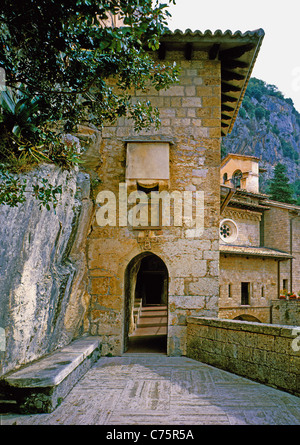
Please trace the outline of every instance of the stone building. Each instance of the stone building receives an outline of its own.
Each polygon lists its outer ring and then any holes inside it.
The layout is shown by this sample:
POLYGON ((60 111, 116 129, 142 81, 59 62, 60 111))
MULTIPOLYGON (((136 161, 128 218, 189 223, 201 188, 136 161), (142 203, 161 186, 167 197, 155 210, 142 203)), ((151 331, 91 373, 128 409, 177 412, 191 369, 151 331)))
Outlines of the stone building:
POLYGON ((298 308, 300 301, 284 303, 278 300, 282 289, 298 294, 300 287, 299 275, 300 269, 300 247, 299 243, 300 235, 300 207, 273 201, 266 195, 259 193, 259 159, 254 157, 235 154, 230 154, 222 161, 220 170, 221 190, 220 257, 220 285, 219 318, 225 318, 258 321, 266 323, 300 324, 298 308), (280 308, 284 304, 290 312, 290 322, 283 312, 280 308))
POLYGON ((186 352, 186 317, 191 315, 218 316, 219 283, 220 153, 220 138, 231 131, 265 33, 261 30, 252 32, 207 32, 176 31, 167 35, 162 39, 159 51, 153 55, 157 59, 177 63, 181 70, 180 82, 165 91, 148 90, 146 96, 160 111, 161 129, 136 134, 128 121, 120 118, 115 125, 104 127, 100 149, 102 162, 101 171, 101 186, 97 190, 97 208, 88 240, 88 267, 90 303, 86 322, 92 335, 100 335, 104 353, 120 354, 127 350, 128 337, 134 328, 134 310, 141 300, 144 305, 165 305, 167 309, 167 354, 180 355, 186 352), (141 215, 148 219, 147 200, 152 191, 161 197, 153 208, 154 219, 143 224, 141 215), (181 214, 183 200, 191 218, 181 214), (171 199, 170 207, 162 200, 163 196, 171 199))
POLYGON ((142 96, 132 93, 133 100, 147 99, 160 110, 161 128, 135 133, 130 121, 120 118, 115 125, 105 126, 100 130, 89 126, 79 127, 78 134, 72 136, 88 147, 83 156, 85 172, 76 169, 69 173, 45 166, 28 174, 28 185, 45 174, 56 185, 62 185, 62 197, 55 211, 40 208, 32 196, 17 208, 2 208, 0 215, 1 260, 0 303, 0 375, 38 359, 85 335, 100 336, 103 355, 118 355, 126 351, 129 339, 136 326, 136 313, 141 304, 166 308, 167 321, 163 327, 166 352, 170 355, 186 354, 187 317, 195 315, 217 317, 219 312, 220 145, 222 137, 232 129, 264 36, 263 30, 244 32, 191 32, 171 31, 162 38, 159 50, 152 56, 161 62, 175 62, 181 70, 179 83, 166 90, 159 91, 149 88, 142 96), (151 222, 143 223, 149 215, 148 195, 157 197, 150 209, 151 222))

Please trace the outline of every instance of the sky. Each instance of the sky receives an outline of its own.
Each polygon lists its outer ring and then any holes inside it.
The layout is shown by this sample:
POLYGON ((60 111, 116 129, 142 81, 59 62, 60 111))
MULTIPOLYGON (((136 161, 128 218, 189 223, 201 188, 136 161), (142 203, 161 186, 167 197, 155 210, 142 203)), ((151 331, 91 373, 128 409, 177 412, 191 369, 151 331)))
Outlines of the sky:
POLYGON ((213 32, 218 29, 225 31, 229 29, 233 32, 239 30, 243 32, 264 28, 265 36, 251 76, 258 78, 269 84, 274 85, 282 92, 285 97, 293 100, 296 109, 300 112, 300 0, 294 0, 175 0, 177 5, 170 5, 168 9, 172 16, 169 20, 169 26, 171 30, 179 29, 183 31, 187 29, 204 31, 209 29, 213 32))

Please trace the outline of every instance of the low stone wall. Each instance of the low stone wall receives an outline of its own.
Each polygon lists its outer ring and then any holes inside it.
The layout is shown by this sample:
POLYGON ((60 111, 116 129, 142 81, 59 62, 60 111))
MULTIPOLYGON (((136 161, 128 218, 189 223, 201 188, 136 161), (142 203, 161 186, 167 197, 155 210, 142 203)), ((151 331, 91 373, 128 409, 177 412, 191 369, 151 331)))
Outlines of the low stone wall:
POLYGON ((271 301, 272 314, 272 324, 282 324, 292 326, 300 326, 300 299, 294 300, 281 300, 277 299, 271 301))
POLYGON ((276 388, 289 392, 300 397, 300 329, 287 326, 211 318, 189 317, 187 324, 187 356, 197 360, 276 388))

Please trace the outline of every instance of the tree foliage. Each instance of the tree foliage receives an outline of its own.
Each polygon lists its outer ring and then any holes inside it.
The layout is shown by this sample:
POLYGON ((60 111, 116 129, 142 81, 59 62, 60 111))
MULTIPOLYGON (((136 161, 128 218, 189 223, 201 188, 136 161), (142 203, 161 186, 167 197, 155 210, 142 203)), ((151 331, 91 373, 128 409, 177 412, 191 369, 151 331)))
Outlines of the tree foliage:
POLYGON ((176 78, 176 69, 153 61, 148 50, 158 49, 160 36, 166 31, 167 5, 153 4, 152 0, 135 0, 131 1, 117 0, 106 1, 86 0, 67 0, 60 2, 53 0, 25 0, 17 4, 12 0, 3 0, 0 12, 1 39, 0 60, 1 66, 5 68, 7 85, 13 88, 20 83, 25 84, 31 97, 40 97, 40 118, 56 121, 62 120, 66 131, 72 130, 78 121, 85 120, 100 126, 104 121, 114 121, 116 117, 127 114, 135 120, 137 129, 148 125, 151 120, 151 112, 143 122, 135 119, 136 111, 142 105, 130 103, 130 89, 144 90, 149 82, 158 90, 169 86, 176 78), (114 16, 123 21, 123 26, 114 26, 114 16), (108 79, 114 79, 117 89, 111 86, 108 79))
POLYGON ((158 49, 160 37, 167 31, 168 3, 176 3, 172 0, 164 4, 151 0, 67 0, 60 2, 53 0, 25 0, 17 3, 13 0, 2 0, 0 8, 0 68, 4 69, 7 90, 1 93, 0 152, 1 161, 7 164, 24 156, 34 162, 53 162, 66 168, 72 167, 78 160, 75 150, 64 144, 61 139, 61 134, 73 131, 78 124, 87 122, 100 127, 105 123, 113 123, 117 117, 125 116, 132 119, 136 132, 151 125, 159 126, 159 112, 147 101, 131 101, 132 91, 145 91, 151 86, 158 90, 167 88, 178 79, 177 65, 155 62, 150 53, 158 49))
POLYGON ((288 178, 286 174, 286 166, 278 162, 274 170, 274 175, 270 182, 269 187, 269 192, 271 199, 276 201, 293 204, 296 202, 293 198, 293 190, 288 178))

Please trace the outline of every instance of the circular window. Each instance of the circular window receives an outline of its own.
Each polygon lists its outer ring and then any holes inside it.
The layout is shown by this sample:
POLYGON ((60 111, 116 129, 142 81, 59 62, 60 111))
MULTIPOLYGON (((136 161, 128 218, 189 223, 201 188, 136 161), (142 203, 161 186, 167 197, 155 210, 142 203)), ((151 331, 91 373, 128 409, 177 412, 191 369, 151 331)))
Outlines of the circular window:
POLYGON ((223 241, 227 243, 231 243, 235 241, 237 239, 238 231, 237 227, 234 221, 233 221, 229 219, 225 219, 221 221, 220 226, 220 236, 223 241))

